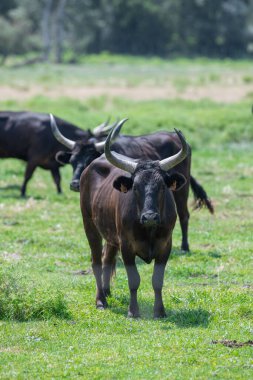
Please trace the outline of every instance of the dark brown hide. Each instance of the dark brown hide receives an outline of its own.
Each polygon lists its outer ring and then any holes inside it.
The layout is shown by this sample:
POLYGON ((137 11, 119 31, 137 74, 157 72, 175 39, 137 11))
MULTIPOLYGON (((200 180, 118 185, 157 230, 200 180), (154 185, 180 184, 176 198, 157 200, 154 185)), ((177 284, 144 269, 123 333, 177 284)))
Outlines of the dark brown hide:
POLYGON ((165 267, 170 254, 172 241, 172 232, 177 218, 176 207, 171 189, 177 178, 181 179, 180 187, 185 183, 185 178, 181 175, 177 174, 170 176, 159 168, 158 161, 150 163, 140 163, 132 177, 125 180, 125 187, 122 192, 115 189, 113 185, 121 189, 121 182, 126 176, 126 172, 114 167, 102 156, 93 162, 86 168, 81 177, 80 188, 80 200, 85 230, 90 245, 92 256, 92 265, 97 284, 96 305, 99 309, 107 306, 106 298, 110 293, 110 279, 114 264, 117 251, 121 251, 128 277, 130 292, 129 316, 139 317, 139 310, 137 300, 137 292, 140 282, 140 278, 135 263, 135 257, 138 256, 147 263, 155 260, 152 283, 155 294, 154 317, 165 317, 165 312, 161 292, 165 267), (144 223, 142 217, 149 212, 155 212, 159 217, 151 224, 144 223), (102 250, 102 238, 107 242, 102 250), (134 192, 138 184, 138 195, 134 192))

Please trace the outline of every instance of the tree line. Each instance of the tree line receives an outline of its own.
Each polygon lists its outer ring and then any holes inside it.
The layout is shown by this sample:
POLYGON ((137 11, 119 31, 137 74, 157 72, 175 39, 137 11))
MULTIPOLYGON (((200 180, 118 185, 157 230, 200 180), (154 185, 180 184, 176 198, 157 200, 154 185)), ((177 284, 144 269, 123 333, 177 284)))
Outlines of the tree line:
POLYGON ((253 50, 253 0, 102 0, 0 0, 0 53, 2 64, 9 55, 21 55, 35 51, 42 60, 60 62, 64 61, 77 62, 80 56, 106 51, 111 53, 120 54, 169 57, 182 56, 197 56, 241 58, 251 55, 253 50))

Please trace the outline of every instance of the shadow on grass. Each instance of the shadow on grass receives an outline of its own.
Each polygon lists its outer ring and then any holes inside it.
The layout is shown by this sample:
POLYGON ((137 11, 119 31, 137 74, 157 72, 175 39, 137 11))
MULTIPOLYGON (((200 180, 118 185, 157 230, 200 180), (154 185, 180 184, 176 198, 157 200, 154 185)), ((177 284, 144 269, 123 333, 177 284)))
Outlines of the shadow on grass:
MULTIPOLYGON (((141 317, 140 320, 149 320, 160 321, 163 329, 172 329, 172 324, 180 328, 204 327, 208 327, 211 318, 211 314, 206 310, 201 308, 193 309, 188 308, 178 309, 166 309, 167 318, 153 320, 153 303, 140 301, 139 304, 141 317)), ((122 295, 116 298, 112 297, 109 300, 109 308, 113 313, 127 316, 128 307, 129 303, 129 297, 122 295)))
POLYGON ((24 202, 32 198, 36 200, 43 200, 46 198, 39 195, 27 195, 23 197, 21 196, 20 189, 21 189, 20 186, 16 185, 7 185, 9 186, 1 187, 0 188, 1 198, 9 199, 10 198, 17 199, 22 201, 23 200, 24 202), (16 191, 16 190, 18 190, 18 194, 16 191), (13 193, 12 191, 13 189, 13 193), (14 192, 15 191, 15 194, 14 192))
POLYGON ((8 185, 0 187, 1 198, 13 198, 17 199, 21 198, 20 193, 20 186, 18 185, 8 185), (17 192, 18 190, 18 194, 17 192))
POLYGON ((8 185, 0 187, 0 191, 11 190, 20 190, 21 186, 16 184, 12 184, 14 185, 8 185))
POLYGON ((217 258, 217 259, 222 257, 222 254, 220 252, 216 251, 210 251, 206 254, 209 256, 213 258, 217 258))
POLYGON ((168 310, 167 312, 167 316, 166 321, 174 324, 178 327, 182 328, 195 327, 207 327, 209 323, 211 318, 211 314, 206 310, 201 308, 196 308, 198 309, 186 309, 168 310))
POLYGON ((176 247, 172 249, 170 257, 170 260, 177 257, 182 256, 190 257, 199 254, 197 253, 202 253, 203 255, 208 256, 214 258, 221 258, 222 256, 222 255, 219 251, 213 250, 209 250, 201 252, 198 252, 193 250, 186 252, 187 251, 182 251, 181 249, 176 247))
POLYGON ((170 260, 174 257, 172 256, 192 256, 193 253, 194 255, 194 252, 190 251, 184 251, 177 247, 173 247, 172 251, 171 249, 170 260))

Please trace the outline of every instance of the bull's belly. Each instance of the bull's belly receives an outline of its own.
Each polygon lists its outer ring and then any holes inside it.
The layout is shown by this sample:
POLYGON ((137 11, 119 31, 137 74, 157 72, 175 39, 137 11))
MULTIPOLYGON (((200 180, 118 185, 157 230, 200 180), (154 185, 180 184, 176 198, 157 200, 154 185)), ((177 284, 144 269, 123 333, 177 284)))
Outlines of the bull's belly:
POLYGON ((0 148, 0 158, 13 158, 22 160, 26 161, 27 159, 25 154, 19 153, 14 152, 6 150, 0 148))
POLYGON ((161 238, 152 237, 150 236, 145 239, 137 239, 132 236, 124 237, 124 239, 121 235, 121 239, 114 228, 107 226, 108 227, 102 226, 104 227, 100 233, 106 243, 117 248, 122 251, 125 247, 126 251, 139 257, 148 264, 157 257, 164 254, 168 255, 168 250, 171 245, 171 235, 161 237, 161 238))

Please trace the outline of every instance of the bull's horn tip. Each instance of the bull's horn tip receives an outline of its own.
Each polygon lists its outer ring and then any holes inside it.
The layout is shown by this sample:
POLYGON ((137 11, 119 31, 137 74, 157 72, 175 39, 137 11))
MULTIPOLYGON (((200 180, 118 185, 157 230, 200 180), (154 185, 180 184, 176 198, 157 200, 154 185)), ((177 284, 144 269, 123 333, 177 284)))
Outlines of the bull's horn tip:
POLYGON ((124 123, 130 119, 127 118, 123 118, 125 119, 120 120, 117 124, 112 130, 114 131, 118 131, 119 132, 124 123))

